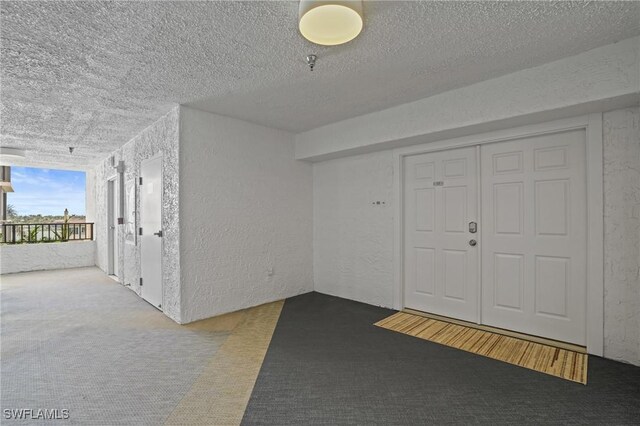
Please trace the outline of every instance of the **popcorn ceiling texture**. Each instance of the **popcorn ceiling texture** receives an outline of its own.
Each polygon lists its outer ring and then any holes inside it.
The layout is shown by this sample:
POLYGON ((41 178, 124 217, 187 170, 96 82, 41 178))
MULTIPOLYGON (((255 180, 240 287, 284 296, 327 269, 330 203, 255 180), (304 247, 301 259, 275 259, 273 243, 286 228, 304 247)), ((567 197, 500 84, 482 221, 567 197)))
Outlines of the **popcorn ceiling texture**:
POLYGON ((604 219, 605 267, 605 357, 624 360, 640 366, 640 108, 630 108, 605 113, 603 117, 604 157, 604 219))
MULTIPOLYGON (((163 155, 162 227, 163 231, 162 260, 162 269, 164 297, 162 311, 177 322, 181 322, 180 312, 180 266, 179 187, 179 109, 177 106, 118 150, 113 153, 116 161, 125 160, 125 191, 129 182, 135 182, 140 175, 141 162, 159 153, 163 155)), ((95 213, 97 252, 96 257, 96 265, 106 272, 108 265, 107 210, 107 180, 117 174, 107 157, 95 170, 95 213)), ((135 245, 125 242, 124 226, 117 226, 119 273, 119 281, 140 295, 142 290, 139 285, 140 271, 140 242, 135 245)), ((136 225, 140 225, 140 197, 136 196, 136 225)), ((135 185, 138 195, 139 186, 135 185)))
MULTIPOLYGON (((391 150, 314 163, 314 274, 316 291, 385 307, 393 307, 393 257, 394 213, 392 201, 396 195, 392 183, 393 158, 391 150), (374 200, 386 201, 385 206, 371 205, 374 200)), ((605 356, 640 365, 640 110, 636 107, 604 113, 603 140, 604 144, 605 260, 605 298, 604 303, 605 325, 605 356)))
POLYGON ((297 33, 297 2, 38 2, 4 1, 0 3, 1 34, 0 69, 2 74, 1 99, 2 117, 0 145, 28 148, 30 163, 82 168, 93 166, 180 103, 217 113, 296 132, 401 104, 575 54, 639 34, 640 2, 365 2, 365 31, 351 43, 330 48, 311 45, 297 33), (311 74, 303 58, 310 53, 318 54, 318 64, 311 74), (78 147, 72 157, 68 153, 67 146, 78 147))

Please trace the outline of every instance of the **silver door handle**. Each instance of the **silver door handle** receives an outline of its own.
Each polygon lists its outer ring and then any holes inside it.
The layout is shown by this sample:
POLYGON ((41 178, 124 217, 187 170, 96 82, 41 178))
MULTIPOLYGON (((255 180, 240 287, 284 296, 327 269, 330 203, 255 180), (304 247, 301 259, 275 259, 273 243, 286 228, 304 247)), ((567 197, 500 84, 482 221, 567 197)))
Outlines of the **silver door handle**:
POLYGON ((471 246, 475 246, 477 245, 477 241, 475 239, 471 239, 469 242, 470 247, 471 246))
POLYGON ((161 229, 160 231, 159 231, 155 233, 152 234, 155 235, 159 237, 162 237, 163 235, 163 233, 161 229))

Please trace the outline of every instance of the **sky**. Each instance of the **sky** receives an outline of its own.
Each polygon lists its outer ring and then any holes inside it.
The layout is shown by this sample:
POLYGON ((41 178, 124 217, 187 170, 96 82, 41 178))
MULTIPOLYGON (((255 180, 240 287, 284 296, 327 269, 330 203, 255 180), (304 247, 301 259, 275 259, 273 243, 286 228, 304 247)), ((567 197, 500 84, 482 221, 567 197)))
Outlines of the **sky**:
POLYGON ((15 192, 7 194, 7 204, 13 205, 19 215, 30 215, 37 214, 62 216, 66 207, 71 215, 85 215, 85 172, 11 166, 11 172, 12 186, 15 192))

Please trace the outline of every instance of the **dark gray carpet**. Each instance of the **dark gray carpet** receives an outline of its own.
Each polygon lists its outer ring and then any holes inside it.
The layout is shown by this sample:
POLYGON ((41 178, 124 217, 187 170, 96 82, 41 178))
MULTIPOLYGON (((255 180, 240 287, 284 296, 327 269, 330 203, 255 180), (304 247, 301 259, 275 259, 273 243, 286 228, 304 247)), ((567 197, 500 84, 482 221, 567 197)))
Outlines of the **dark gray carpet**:
POLYGON ((286 301, 272 340, 243 419, 243 424, 316 424, 332 425, 355 424, 617 424, 640 424, 640 368, 591 356, 589 360, 588 386, 581 385, 373 326, 375 322, 389 315, 394 311, 316 293, 308 293, 286 301))

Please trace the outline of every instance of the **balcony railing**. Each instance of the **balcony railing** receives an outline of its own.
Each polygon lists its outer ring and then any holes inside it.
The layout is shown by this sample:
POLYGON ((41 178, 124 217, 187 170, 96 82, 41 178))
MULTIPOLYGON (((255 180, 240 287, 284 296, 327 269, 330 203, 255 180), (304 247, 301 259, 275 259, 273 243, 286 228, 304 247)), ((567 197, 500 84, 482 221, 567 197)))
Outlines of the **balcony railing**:
POLYGON ((94 223, 85 223, 49 223, 27 224, 2 224, 2 233, 0 242, 5 244, 28 243, 65 242, 69 241, 92 240, 94 223))

